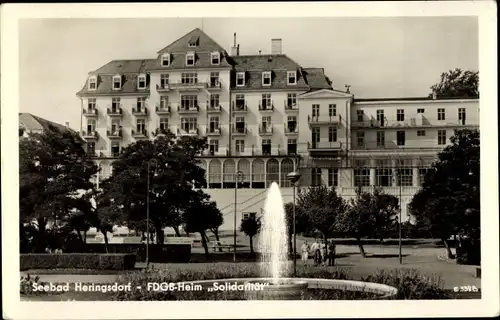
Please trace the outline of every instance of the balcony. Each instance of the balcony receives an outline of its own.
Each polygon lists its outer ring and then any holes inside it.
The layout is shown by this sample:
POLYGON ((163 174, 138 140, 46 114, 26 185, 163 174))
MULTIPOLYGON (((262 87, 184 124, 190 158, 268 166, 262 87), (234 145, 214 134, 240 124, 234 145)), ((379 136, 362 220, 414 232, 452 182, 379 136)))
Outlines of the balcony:
POLYGON ((181 114, 197 114, 199 111, 199 107, 198 105, 190 106, 183 106, 179 105, 177 108, 178 113, 181 114))
POLYGON ((284 102, 284 108, 286 112, 297 112, 299 109, 298 104, 294 103, 296 104, 289 103, 286 99, 284 102))
POLYGON ((160 103, 156 105, 156 114, 161 116, 164 115, 170 115, 171 113, 171 106, 169 105, 165 105, 160 103))
POLYGON ((152 132, 153 136, 158 137, 156 136, 165 135, 169 130, 169 128, 167 127, 159 127, 161 128, 157 128, 152 132))
POLYGON ((107 130, 107 137, 110 139, 121 139, 122 135, 122 129, 120 128, 113 130, 107 130))
POLYGON ((224 146, 226 147, 220 147, 216 148, 219 149, 216 151, 215 147, 213 147, 209 146, 208 149, 202 151, 200 155, 200 156, 205 157, 229 156, 229 145, 224 146))
POLYGON ((139 139, 148 138, 148 135, 147 128, 141 128, 143 129, 136 130, 132 130, 131 133, 132 137, 136 139, 139 139))
POLYGON ((197 129, 199 128, 189 129, 190 130, 180 129, 178 127, 177 131, 177 135, 182 136, 194 136, 198 135, 199 130, 197 129))
POLYGON ((174 83, 169 84, 169 87, 173 90, 175 90, 183 92, 198 91, 207 88, 207 83, 203 82, 198 82, 196 79, 195 81, 189 82, 185 82, 181 81, 174 83))
POLYGON ((156 86, 157 92, 161 93, 165 92, 169 92, 171 89, 169 84, 157 84, 156 86))
POLYGON ((98 139, 98 135, 97 131, 93 130, 85 130, 81 132, 81 136, 86 140, 96 140, 98 139))
POLYGON ((262 136, 272 136, 273 134, 273 128, 272 124, 267 124, 266 126, 260 125, 259 128, 259 134, 262 136))
POLYGON ((107 108, 107 115, 111 117, 121 117, 122 115, 122 108, 118 105, 113 105, 109 108, 107 108))
POLYGON ((237 125, 233 126, 231 131, 233 136, 246 136, 248 132, 246 125, 247 124, 239 124, 241 125, 237 125))
POLYGON ((286 151, 282 149, 280 144, 273 145, 267 144, 259 146, 252 145, 251 149, 251 155, 254 156, 275 156, 286 155, 287 153, 286 151))
POLYGON ((220 113, 222 109, 220 105, 218 104, 214 104, 212 105, 211 103, 207 102, 207 113, 220 113))
POLYGON ((246 102, 241 102, 235 103, 233 100, 232 105, 232 109, 233 113, 246 113, 247 111, 247 106, 246 102))
POLYGON ((436 128, 441 127, 445 128, 448 127, 452 128, 459 127, 478 127, 477 120, 475 125, 470 119, 469 123, 456 119, 443 120, 443 121, 438 120, 434 120, 431 122, 427 119, 423 117, 419 117, 415 118, 406 118, 403 121, 393 120, 385 118, 381 120, 374 119, 370 119, 361 121, 355 121, 350 124, 353 129, 387 129, 410 128, 429 128, 431 127, 436 128))
POLYGON ((85 109, 84 107, 83 111, 83 115, 87 117, 88 118, 93 118, 98 116, 98 110, 97 108, 93 108, 85 109))
POLYGON ((132 114, 137 117, 143 117, 148 115, 148 111, 147 107, 134 107, 136 108, 132 108, 132 114))
POLYGON ((216 81, 212 81, 207 84, 207 89, 210 91, 217 91, 221 90, 222 87, 220 81, 218 80, 214 80, 216 81))
POLYGON ((321 141, 319 142, 314 143, 308 142, 307 148, 308 147, 308 152, 315 151, 340 151, 342 148, 342 143, 338 141, 333 142, 327 141, 321 141))
POLYGON ((259 101, 259 111, 264 112, 273 112, 274 110, 274 104, 272 102, 269 104, 262 104, 262 101, 259 101))
POLYGON ((340 116, 328 116, 324 115, 314 116, 308 115, 308 121, 309 125, 316 124, 316 125, 321 124, 339 124, 340 122, 340 116))
POLYGON ((206 135, 209 136, 221 136, 221 129, 219 128, 206 128, 206 135))
POLYGON ((298 126, 296 125, 292 125, 285 123, 284 125, 285 131, 285 135, 290 136, 299 134, 298 133, 298 126))

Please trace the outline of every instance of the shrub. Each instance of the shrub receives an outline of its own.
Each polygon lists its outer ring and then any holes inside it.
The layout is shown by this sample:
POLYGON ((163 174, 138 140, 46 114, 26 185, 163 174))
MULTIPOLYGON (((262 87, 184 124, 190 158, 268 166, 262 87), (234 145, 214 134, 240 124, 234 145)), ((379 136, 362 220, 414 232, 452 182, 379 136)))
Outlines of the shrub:
POLYGON ((464 240, 462 242, 462 246, 456 248, 456 253, 457 259, 455 263, 465 265, 473 265, 480 266, 481 254, 480 241, 473 241, 464 240))
POLYGON ((25 277, 21 276, 20 283, 20 294, 27 295, 35 294, 38 293, 33 291, 33 284, 42 285, 46 284, 45 283, 39 282, 39 277, 37 276, 33 277, 28 274, 25 277))
POLYGON ((134 269, 136 260, 135 255, 129 254, 94 254, 65 253, 61 254, 21 254, 20 259, 20 270, 37 269, 73 268, 75 268, 109 270, 127 270, 134 269))

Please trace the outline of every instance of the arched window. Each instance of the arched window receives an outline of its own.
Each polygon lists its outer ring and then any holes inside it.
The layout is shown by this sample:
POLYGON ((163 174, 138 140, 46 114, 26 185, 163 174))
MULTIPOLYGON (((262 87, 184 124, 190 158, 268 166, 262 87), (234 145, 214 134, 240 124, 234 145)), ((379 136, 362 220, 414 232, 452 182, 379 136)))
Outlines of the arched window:
POLYGON ((287 177, 288 174, 294 171, 294 165, 292 160, 290 159, 284 159, 281 164, 281 186, 284 187, 291 187, 291 184, 287 177))
POLYGON ((264 165, 265 165, 263 160, 261 159, 257 159, 253 161, 252 166, 252 188, 265 188, 265 177, 264 172, 265 174, 264 165))
POLYGON ((277 160, 275 159, 270 159, 269 161, 268 159, 266 166, 267 172, 266 183, 267 187, 269 187, 273 181, 274 182, 279 183, 279 165, 277 160))
POLYGON ((234 188, 235 186, 235 178, 236 168, 234 160, 230 159, 229 159, 224 162, 223 167, 223 187, 226 188, 234 188))
POLYGON ((221 188, 221 164, 220 160, 216 159, 212 159, 209 164, 209 174, 208 178, 209 188, 221 188))
POLYGON ((238 171, 239 171, 243 173, 243 177, 242 182, 237 186, 240 188, 249 188, 250 186, 250 162, 246 159, 241 159, 238 163, 238 171))

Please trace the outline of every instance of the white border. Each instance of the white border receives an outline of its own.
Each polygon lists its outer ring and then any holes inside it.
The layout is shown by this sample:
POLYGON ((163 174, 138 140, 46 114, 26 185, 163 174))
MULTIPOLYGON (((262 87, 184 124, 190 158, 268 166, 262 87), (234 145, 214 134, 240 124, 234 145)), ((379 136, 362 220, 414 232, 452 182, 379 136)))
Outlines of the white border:
POLYGON ((491 316, 499 314, 499 284, 498 209, 497 116, 496 7, 494 1, 446 1, 442 2, 403 2, 295 3, 229 3, 121 4, 60 4, 24 5, 6 4, 1 7, 1 34, 2 162, 2 238, 4 317, 16 319, 45 319, 96 318, 100 319, 117 318, 203 318, 306 317, 401 317, 450 316, 462 317, 477 316, 491 316), (481 136, 481 165, 488 170, 481 170, 482 240, 482 288, 483 296, 482 300, 432 301, 325 301, 205 302, 122 302, 117 309, 117 302, 74 302, 70 303, 46 302, 19 302, 18 213, 18 145, 17 141, 18 83, 18 20, 24 18, 107 18, 214 17, 371 17, 375 16, 387 17, 406 16, 479 16, 479 48, 481 84, 480 118, 481 136))

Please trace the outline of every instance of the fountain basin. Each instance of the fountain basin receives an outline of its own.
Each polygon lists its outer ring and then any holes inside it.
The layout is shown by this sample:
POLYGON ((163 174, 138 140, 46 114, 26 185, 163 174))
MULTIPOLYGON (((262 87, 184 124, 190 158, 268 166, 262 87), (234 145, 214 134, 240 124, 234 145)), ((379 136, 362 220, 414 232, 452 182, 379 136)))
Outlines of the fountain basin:
POLYGON ((284 278, 280 278, 277 282, 272 280, 267 282, 263 279, 245 282, 245 284, 259 283, 265 283, 261 290, 249 290, 245 292, 245 294, 248 300, 301 300, 304 295, 309 284, 306 281, 294 279, 284 278))

